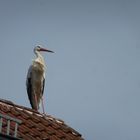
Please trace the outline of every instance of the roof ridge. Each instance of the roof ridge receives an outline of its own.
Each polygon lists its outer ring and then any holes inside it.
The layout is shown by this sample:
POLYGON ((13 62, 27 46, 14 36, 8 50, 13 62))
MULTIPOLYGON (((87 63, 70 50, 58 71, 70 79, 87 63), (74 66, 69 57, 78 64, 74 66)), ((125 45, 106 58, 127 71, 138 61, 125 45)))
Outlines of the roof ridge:
POLYGON ((0 102, 1 102, 6 105, 8 104, 9 105, 12 107, 12 106, 16 108, 17 109, 21 110, 26 111, 26 112, 32 114, 30 113, 35 114, 42 117, 43 118, 48 119, 52 121, 56 121, 58 123, 64 124, 64 121, 58 118, 56 118, 51 115, 47 114, 43 114, 33 109, 19 105, 15 104, 11 101, 3 99, 0 98, 0 102))
POLYGON ((39 112, 33 109, 19 105, 16 104, 11 101, 3 99, 0 98, 0 102, 2 102, 2 103, 10 105, 16 107, 30 111, 34 113, 41 114, 39 112))

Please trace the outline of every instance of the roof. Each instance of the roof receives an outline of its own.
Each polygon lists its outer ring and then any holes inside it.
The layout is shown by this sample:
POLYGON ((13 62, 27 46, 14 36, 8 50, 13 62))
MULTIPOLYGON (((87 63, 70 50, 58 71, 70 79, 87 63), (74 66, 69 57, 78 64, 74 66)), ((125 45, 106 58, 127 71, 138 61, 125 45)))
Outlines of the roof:
MULTIPOLYGON (((21 124, 19 124, 17 132, 17 138, 23 139, 26 140, 84 140, 81 135, 81 134, 76 131, 67 125, 62 120, 55 118, 50 115, 44 115, 37 112, 32 109, 25 107, 17 105, 9 101, 0 99, 0 113, 4 115, 7 115, 18 120, 21 120, 21 124)), ((11 126, 12 132, 14 129, 12 123, 11 126)), ((3 130, 2 132, 6 131, 7 130, 3 130)), ((5 129, 7 128, 2 128, 5 129)))

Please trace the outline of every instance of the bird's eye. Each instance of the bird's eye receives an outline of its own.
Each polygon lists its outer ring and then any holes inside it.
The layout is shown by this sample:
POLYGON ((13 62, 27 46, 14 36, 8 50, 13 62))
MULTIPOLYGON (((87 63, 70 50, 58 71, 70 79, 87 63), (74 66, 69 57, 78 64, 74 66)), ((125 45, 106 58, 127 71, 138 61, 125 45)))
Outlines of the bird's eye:
POLYGON ((37 46, 36 49, 38 51, 40 51, 41 47, 39 46, 37 46))
POLYGON ((39 49, 42 47, 38 46, 36 47, 39 49))

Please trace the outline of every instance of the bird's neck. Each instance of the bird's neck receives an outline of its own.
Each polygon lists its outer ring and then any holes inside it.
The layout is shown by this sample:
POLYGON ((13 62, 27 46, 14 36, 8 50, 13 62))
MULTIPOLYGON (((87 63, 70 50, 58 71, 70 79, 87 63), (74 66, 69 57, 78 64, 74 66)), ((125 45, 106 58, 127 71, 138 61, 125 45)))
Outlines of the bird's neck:
POLYGON ((43 56, 38 52, 34 53, 36 54, 36 59, 33 61, 39 63, 45 67, 45 62, 43 56))

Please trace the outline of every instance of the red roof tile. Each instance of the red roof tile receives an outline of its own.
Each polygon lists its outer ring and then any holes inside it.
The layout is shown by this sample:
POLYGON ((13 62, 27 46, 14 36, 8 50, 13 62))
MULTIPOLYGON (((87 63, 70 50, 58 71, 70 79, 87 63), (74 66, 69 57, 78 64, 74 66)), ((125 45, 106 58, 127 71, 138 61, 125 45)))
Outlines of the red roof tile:
MULTIPOLYGON (((14 118, 21 120, 22 122, 19 126, 18 128, 17 137, 26 140, 84 140, 81 135, 76 131, 64 123, 64 121, 57 119, 49 115, 44 115, 40 114, 40 113, 28 108, 13 104, 12 102, 4 100, 0 100, 0 113, 3 114, 7 115, 14 118)), ((14 123, 11 123, 10 128, 10 134, 13 135, 14 131, 14 123)), ((7 124, 4 121, 2 128, 3 129, 2 132, 5 133, 6 131, 7 124)))

